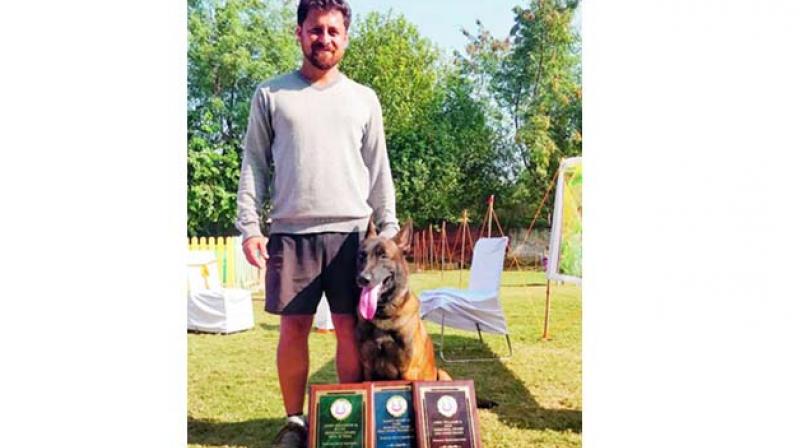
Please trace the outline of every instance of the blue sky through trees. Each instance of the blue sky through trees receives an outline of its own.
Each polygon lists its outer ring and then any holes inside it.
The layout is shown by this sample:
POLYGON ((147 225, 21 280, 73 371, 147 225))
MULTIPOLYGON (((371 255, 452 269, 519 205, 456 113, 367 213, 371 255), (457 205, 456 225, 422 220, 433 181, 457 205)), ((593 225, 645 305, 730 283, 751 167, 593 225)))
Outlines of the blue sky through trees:
MULTIPOLYGON (((494 36, 500 38, 506 37, 513 24, 512 8, 517 5, 524 6, 529 3, 523 0, 358 0, 348 0, 354 16, 364 16, 370 11, 386 12, 390 10, 403 15, 418 27, 421 34, 449 53, 453 50, 462 50, 467 41, 460 30, 464 28, 473 33, 478 29, 474 20, 479 19, 494 36)), ((572 26, 581 27, 581 6, 579 6, 572 26)))

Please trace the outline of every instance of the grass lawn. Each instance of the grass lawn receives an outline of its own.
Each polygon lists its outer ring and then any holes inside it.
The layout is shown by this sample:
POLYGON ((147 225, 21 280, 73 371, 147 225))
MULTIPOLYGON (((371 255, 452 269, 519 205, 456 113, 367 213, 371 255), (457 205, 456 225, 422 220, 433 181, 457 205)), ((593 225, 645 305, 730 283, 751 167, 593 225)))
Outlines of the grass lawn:
MULTIPOLYGON (((455 378, 474 379, 478 395, 499 402, 499 407, 479 411, 481 439, 484 447, 580 447, 582 430, 581 345, 581 288, 571 285, 551 286, 551 304, 550 341, 542 341, 545 290, 543 273, 508 271, 503 274, 501 301, 509 325, 514 353, 510 359, 478 363, 439 363, 455 378)), ((278 318, 263 312, 263 301, 253 301, 256 323, 254 330, 230 335, 188 334, 188 439, 190 447, 269 447, 272 439, 285 421, 274 358, 278 335, 278 318)), ((446 329, 446 356, 503 355, 506 351, 505 338, 494 335, 484 335, 484 343, 479 342, 476 334, 446 329)), ((335 383, 336 379, 334 362, 335 338, 332 334, 312 333, 310 341, 311 360, 310 383, 335 383)), ((414 292, 441 286, 458 286, 458 270, 444 273, 432 272, 412 274, 411 285, 414 292)), ((428 322, 428 331, 438 342, 439 326, 428 322)), ((463 272, 463 285, 467 282, 469 272, 463 272)))

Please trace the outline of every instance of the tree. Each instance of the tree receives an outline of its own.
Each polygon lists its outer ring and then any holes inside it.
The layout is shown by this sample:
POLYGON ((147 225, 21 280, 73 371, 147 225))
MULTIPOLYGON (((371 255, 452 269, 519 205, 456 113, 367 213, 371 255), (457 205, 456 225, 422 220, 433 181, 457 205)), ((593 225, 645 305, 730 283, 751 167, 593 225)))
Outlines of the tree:
POLYGON ((246 129, 250 100, 258 83, 277 74, 294 68, 299 60, 299 51, 293 37, 294 15, 286 3, 256 0, 211 0, 190 2, 188 13, 189 42, 188 49, 188 229, 190 235, 230 235, 235 233, 236 196, 242 147, 241 143, 246 129))
POLYGON ((561 156, 570 156, 580 153, 580 78, 578 49, 579 37, 571 28, 572 17, 578 1, 534 0, 528 9, 515 8, 515 24, 511 32, 512 44, 510 52, 501 65, 500 76, 496 81, 495 86, 499 98, 512 112, 517 142, 528 151, 522 152, 522 158, 528 170, 545 177, 552 172, 551 165, 555 163, 556 167, 561 156))
POLYGON ((455 188, 456 174, 450 169, 449 155, 434 140, 435 136, 430 125, 438 102, 436 87, 437 75, 435 65, 439 55, 431 43, 420 36, 415 27, 402 16, 384 15, 373 12, 355 24, 351 31, 350 44, 341 68, 349 77, 374 89, 382 105, 387 145, 395 184, 398 215, 402 218, 410 217, 419 222, 438 215, 449 192, 455 188))
POLYGON ((478 88, 472 80, 462 74, 457 66, 449 67, 441 83, 444 97, 438 114, 433 121, 439 125, 437 131, 444 143, 455 156, 455 163, 458 176, 458 188, 452 195, 448 218, 452 220, 458 218, 461 210, 467 209, 471 216, 480 216, 485 210, 487 197, 491 194, 504 196, 508 190, 508 178, 504 168, 509 165, 509 155, 501 135, 493 125, 499 118, 486 100, 477 95, 478 88))
POLYGON ((469 40, 465 55, 461 55, 461 63, 470 70, 471 78, 480 81, 483 94, 491 97, 494 105, 501 110, 504 118, 499 125, 513 150, 511 172, 516 181, 506 212, 515 216, 529 216, 544 194, 561 158, 581 154, 581 129, 580 42, 578 34, 570 27, 578 0, 532 0, 527 8, 515 7, 513 11, 515 18, 509 37, 503 40, 495 38, 478 22, 479 32, 475 35, 465 32, 469 40))
MULTIPOLYGON (((581 153, 581 124, 579 40, 569 25, 576 3, 562 0, 534 0, 528 8, 514 8, 515 24, 508 39, 497 40, 478 23, 479 33, 470 38, 464 53, 449 61, 402 16, 373 13, 352 23, 350 44, 340 69, 351 78, 374 89, 382 103, 387 143, 397 194, 398 217, 423 225, 443 219, 456 220, 466 207, 473 217, 484 214, 486 195, 497 194, 501 216, 512 217, 514 225, 526 225, 561 157, 581 153)), ((230 235, 235 233, 236 199, 242 148, 252 94, 259 82, 298 67, 301 55, 294 37, 295 15, 288 2, 276 0, 189 0, 188 145, 188 229, 190 235, 230 235)))
POLYGON ((422 225, 442 219, 456 220, 463 208, 478 208, 482 203, 485 190, 498 181, 498 165, 493 154, 495 134, 486 119, 484 105, 472 97, 473 85, 450 64, 443 64, 441 55, 431 42, 421 37, 416 28, 403 17, 370 13, 351 30, 350 44, 341 68, 350 78, 374 88, 382 104, 388 149, 397 193, 398 216, 411 219, 422 225))

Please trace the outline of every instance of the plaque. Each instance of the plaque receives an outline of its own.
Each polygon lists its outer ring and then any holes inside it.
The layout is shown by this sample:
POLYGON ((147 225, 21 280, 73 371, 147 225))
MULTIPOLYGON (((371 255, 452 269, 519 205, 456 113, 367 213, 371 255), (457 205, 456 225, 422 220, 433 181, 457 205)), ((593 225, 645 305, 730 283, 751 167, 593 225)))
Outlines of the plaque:
POLYGON ((368 403, 369 383, 359 384, 310 385, 308 447, 315 448, 333 448, 344 447, 361 448, 366 446, 368 433, 368 403))
POLYGON ((456 381, 414 382, 414 403, 416 419, 417 447, 422 448, 481 448, 480 442, 474 385, 472 380, 460 380, 456 381))
POLYGON ((385 381, 371 383, 369 413, 370 419, 369 426, 370 430, 369 441, 369 448, 416 448, 416 441, 412 383, 408 381, 385 381))

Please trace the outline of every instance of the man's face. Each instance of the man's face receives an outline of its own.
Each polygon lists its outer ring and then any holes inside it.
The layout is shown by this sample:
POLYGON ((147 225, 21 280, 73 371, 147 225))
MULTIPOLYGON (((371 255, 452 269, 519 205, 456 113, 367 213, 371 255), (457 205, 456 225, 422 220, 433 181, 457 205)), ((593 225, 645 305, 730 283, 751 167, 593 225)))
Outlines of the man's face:
POLYGON ((302 25, 296 28, 296 35, 300 43, 304 56, 312 65, 321 70, 328 70, 336 66, 343 57, 348 41, 347 29, 344 24, 344 18, 341 12, 335 9, 325 11, 317 9, 311 9, 302 25))

